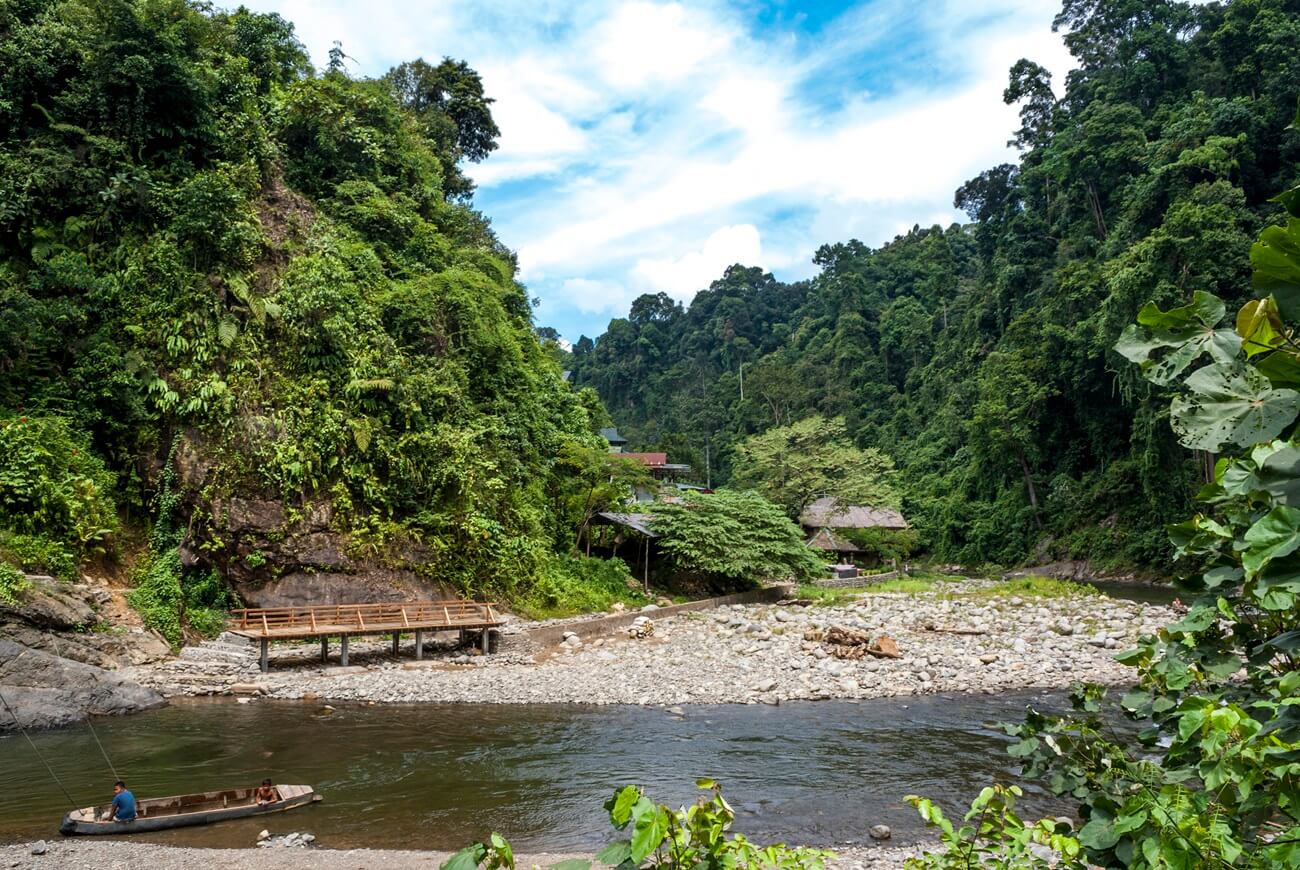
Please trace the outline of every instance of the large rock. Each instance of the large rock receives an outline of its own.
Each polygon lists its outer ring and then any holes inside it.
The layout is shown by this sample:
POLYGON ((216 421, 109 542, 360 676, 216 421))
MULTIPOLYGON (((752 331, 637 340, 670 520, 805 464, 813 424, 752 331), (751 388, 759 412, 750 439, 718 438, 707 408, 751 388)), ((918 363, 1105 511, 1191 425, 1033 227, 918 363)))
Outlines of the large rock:
POLYGON ((57 581, 50 577, 28 575, 29 586, 17 604, 11 604, 0 598, 0 621, 8 620, 24 622, 41 629, 66 630, 75 629, 93 624, 96 619, 95 611, 84 601, 60 589, 57 581))
POLYGON ((314 604, 394 601, 456 597, 455 591, 428 579, 419 569, 436 559, 430 551, 414 541, 390 541, 381 548, 360 547, 339 527, 331 502, 319 499, 289 507, 278 499, 245 490, 207 500, 203 494, 224 489, 210 486, 215 465, 210 458, 215 448, 193 432, 185 438, 177 455, 178 470, 188 498, 187 511, 200 520, 190 524, 179 555, 185 568, 215 567, 249 607, 269 607, 314 604))
POLYGON ((42 650, 53 655, 110 670, 128 666, 146 664, 162 660, 172 655, 170 646, 156 633, 142 628, 118 629, 106 632, 50 632, 40 630, 28 624, 0 621, 0 636, 32 649, 42 650))
MULTIPOLYGON (((73 661, 23 646, 8 639, 0 639, 0 692, 23 728, 40 729, 64 726, 82 720, 88 715, 121 715, 161 706, 166 702, 158 693, 98 667, 73 661)), ((8 709, 0 708, 0 730, 13 730, 16 720, 8 709)))

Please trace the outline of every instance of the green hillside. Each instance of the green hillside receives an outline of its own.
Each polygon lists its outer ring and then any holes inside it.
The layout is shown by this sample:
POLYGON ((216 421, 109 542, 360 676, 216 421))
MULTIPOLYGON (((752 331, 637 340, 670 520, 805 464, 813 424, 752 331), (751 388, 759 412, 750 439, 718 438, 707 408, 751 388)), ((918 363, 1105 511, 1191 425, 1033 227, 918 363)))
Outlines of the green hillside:
POLYGON ((534 334, 529 295, 515 279, 515 260, 474 207, 462 164, 491 152, 497 131, 478 76, 461 62, 403 64, 380 81, 353 79, 338 48, 327 71, 314 72, 289 23, 275 15, 212 11, 207 4, 175 0, 20 0, 0 3, 0 443, 0 554, 30 570, 68 571, 76 560, 115 558, 151 528, 153 559, 145 570, 159 595, 175 594, 179 563, 198 572, 214 567, 255 589, 286 569, 230 532, 237 501, 282 504, 281 527, 258 530, 272 545, 311 515, 342 559, 383 563, 390 552, 415 552, 402 565, 462 591, 526 589, 573 536, 564 498, 569 474, 554 472, 555 457, 567 450, 598 446, 599 404, 572 391, 534 334))

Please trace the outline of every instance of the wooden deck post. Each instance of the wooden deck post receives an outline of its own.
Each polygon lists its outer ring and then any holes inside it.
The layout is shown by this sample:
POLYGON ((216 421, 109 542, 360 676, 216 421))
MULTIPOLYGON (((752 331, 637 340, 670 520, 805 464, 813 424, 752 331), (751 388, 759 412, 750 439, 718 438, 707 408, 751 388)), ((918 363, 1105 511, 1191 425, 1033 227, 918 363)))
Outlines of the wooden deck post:
POLYGON ((423 652, 423 630, 415 630, 415 656, 416 660, 422 660, 423 652))
POLYGON ((399 633, 395 632, 392 635, 392 655, 396 658, 399 654, 399 633))
POLYGON ((328 662, 328 655, 329 641, 327 635, 322 635, 320 639, 321 647, 321 661, 323 664, 328 662))
POLYGON ((264 637, 260 639, 260 666, 261 672, 265 673, 269 671, 269 638, 264 637))
POLYGON ((348 666, 348 643, 349 637, 346 633, 341 636, 341 665, 345 667, 348 666))
POLYGON ((485 626, 481 633, 481 650, 482 654, 487 655, 489 652, 489 629, 485 626))

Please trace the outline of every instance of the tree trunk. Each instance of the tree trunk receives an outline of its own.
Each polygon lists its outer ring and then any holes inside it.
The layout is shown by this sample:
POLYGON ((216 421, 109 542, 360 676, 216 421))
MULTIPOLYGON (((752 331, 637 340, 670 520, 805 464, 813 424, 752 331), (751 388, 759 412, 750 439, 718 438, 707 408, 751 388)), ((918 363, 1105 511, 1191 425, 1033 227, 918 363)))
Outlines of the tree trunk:
POLYGON ((1107 235, 1105 220, 1099 197, 1094 184, 1090 181, 1086 186, 1089 203, 1100 239, 1105 239, 1107 235))
POLYGON ((1043 526, 1039 512, 1039 505, 1035 487, 1030 469, 1024 454, 1023 450, 1017 449, 1017 454, 1026 484, 1029 498, 1037 529, 1042 530, 1043 526))

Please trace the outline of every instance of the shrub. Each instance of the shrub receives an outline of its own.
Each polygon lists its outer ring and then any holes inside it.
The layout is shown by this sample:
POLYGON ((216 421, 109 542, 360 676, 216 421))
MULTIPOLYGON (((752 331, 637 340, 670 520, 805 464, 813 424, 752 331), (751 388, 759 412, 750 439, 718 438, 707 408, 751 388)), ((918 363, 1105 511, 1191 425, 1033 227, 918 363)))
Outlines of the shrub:
POLYGON ((83 557, 102 550, 107 540, 117 529, 116 509, 112 498, 113 478, 99 458, 90 453, 87 441, 73 434, 67 420, 57 417, 20 417, 0 419, 0 528, 23 535, 38 536, 65 544, 83 557))
POLYGON ((180 579, 181 567, 178 549, 174 548, 161 554, 154 555, 137 570, 134 580, 134 587, 128 595, 128 602, 142 617, 146 626, 158 632, 174 646, 180 645, 182 637, 180 608, 181 598, 180 579))
POLYGON ((63 580, 74 580, 76 575, 77 561, 71 549, 65 544, 42 537, 0 531, 0 559, 10 561, 29 573, 46 573, 63 580))
POLYGON ((801 531, 780 508, 756 493, 722 490, 713 494, 686 492, 681 503, 653 505, 654 530, 660 537, 657 544, 680 571, 714 577, 731 582, 751 583, 764 579, 811 579, 821 574, 824 563, 805 545, 801 531))
POLYGON ((543 563, 532 586, 516 604, 517 608, 536 618, 605 611, 616 601, 638 602, 643 597, 629 585, 632 575, 626 564, 620 559, 605 559, 555 555, 543 563))
MULTIPOLYGON (((594 865, 622 868, 654 867, 663 870, 722 870, 728 868, 782 868, 786 870, 822 870, 833 852, 778 844, 762 847, 752 844, 742 835, 727 836, 736 813, 722 796, 720 785, 709 779, 699 779, 696 785, 712 794, 702 797, 693 805, 675 811, 646 797, 640 788, 630 785, 616 791, 604 805, 614 829, 627 832, 628 838, 616 840, 595 856, 594 865)), ((512 848, 504 839, 494 832, 487 841, 473 844, 457 853, 442 866, 442 870, 499 870, 516 867, 512 848)), ((591 870, 593 861, 568 860, 552 866, 551 870, 591 870)))
POLYGON ((1047 820, 1027 825, 1014 811, 1014 801, 1024 793, 1019 787, 996 785, 983 789, 963 819, 968 823, 957 828, 945 816, 939 806, 926 799, 913 795, 906 796, 906 801, 916 808, 927 826, 938 829, 943 852, 925 852, 920 858, 908 858, 905 863, 907 870, 996 870, 1015 867, 1019 870, 1047 870, 1054 867, 1062 869, 1081 867, 1077 859, 1082 850, 1078 841, 1067 833, 1058 831, 1055 824, 1047 820))
POLYGON ((178 548, 174 547, 150 558, 136 573, 135 586, 128 595, 129 604, 140 613, 146 625, 162 634, 174 647, 181 644, 186 628, 203 636, 215 636, 225 627, 225 612, 229 605, 228 592, 218 576, 212 571, 183 578, 178 548))
POLYGON ((30 586, 22 572, 8 563, 0 562, 0 600, 16 606, 30 586))

